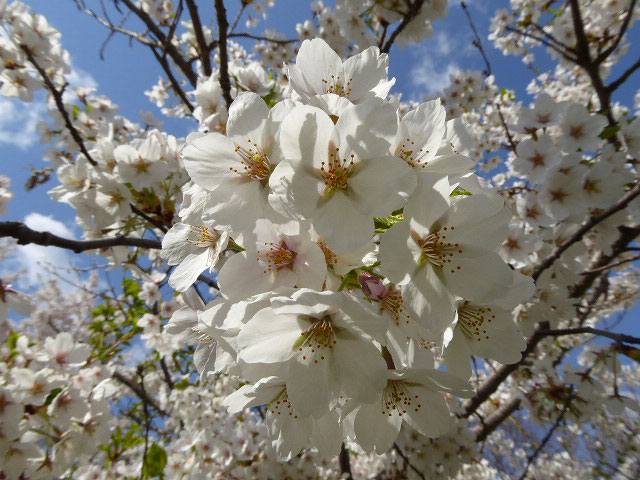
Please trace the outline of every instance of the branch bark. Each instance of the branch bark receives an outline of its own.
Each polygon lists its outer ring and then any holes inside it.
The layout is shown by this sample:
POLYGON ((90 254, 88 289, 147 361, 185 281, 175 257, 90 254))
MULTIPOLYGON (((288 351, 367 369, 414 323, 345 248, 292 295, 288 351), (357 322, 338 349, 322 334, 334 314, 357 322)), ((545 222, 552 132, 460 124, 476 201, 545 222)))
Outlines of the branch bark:
POLYGON ((156 409, 159 413, 165 416, 169 414, 161 408, 155 399, 148 395, 142 386, 122 373, 117 371, 113 372, 113 378, 117 380, 128 387, 142 400, 145 405, 149 405, 156 409))
POLYGON ((205 75, 210 76, 212 72, 211 60, 209 54, 209 50, 205 38, 197 6, 194 0, 185 0, 191 17, 194 30, 202 64, 205 75))
POLYGON ((27 47, 21 45, 21 47, 30 63, 31 63, 38 72, 54 99, 57 109, 62 116, 66 126, 75 142, 82 153, 93 166, 97 166, 97 163, 89 153, 80 134, 73 124, 64 104, 63 97, 64 87, 60 90, 58 90, 42 67, 38 63, 27 47))
POLYGON ((424 3, 424 0, 415 0, 412 2, 407 1, 409 8, 407 12, 405 13, 401 22, 398 26, 392 33, 380 52, 389 54, 390 49, 397 37, 419 13, 421 8, 424 3))
POLYGON ((119 236, 93 240, 77 240, 60 237, 49 232, 42 232, 33 230, 21 222, 0 222, 0 237, 11 237, 17 239, 19 245, 35 244, 45 246, 54 246, 80 253, 89 250, 103 249, 118 246, 131 246, 152 249, 161 249, 161 242, 157 240, 119 236))
POLYGON ((215 0, 215 4, 219 36, 218 39, 218 44, 220 61, 219 70, 219 81, 223 94, 223 95, 228 110, 232 102, 230 91, 231 89, 228 67, 227 35, 229 26, 226 14, 226 11, 223 0, 215 0))
POLYGON ((536 281, 545 270, 552 266, 555 261, 573 244, 583 239, 584 235, 593 227, 612 215, 623 209, 633 200, 640 195, 640 182, 638 182, 629 192, 616 203, 600 214, 593 216, 586 222, 569 238, 559 245, 557 249, 543 260, 534 270, 531 277, 536 281))

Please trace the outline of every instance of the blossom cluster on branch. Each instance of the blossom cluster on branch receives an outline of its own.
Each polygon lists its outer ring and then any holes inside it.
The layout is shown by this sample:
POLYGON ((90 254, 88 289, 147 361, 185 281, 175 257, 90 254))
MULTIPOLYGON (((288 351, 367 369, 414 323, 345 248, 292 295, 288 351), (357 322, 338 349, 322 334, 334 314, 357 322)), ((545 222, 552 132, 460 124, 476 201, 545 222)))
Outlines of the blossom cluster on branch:
MULTIPOLYGON (((123 117, 115 103, 96 89, 73 86, 71 60, 55 27, 20 1, 0 1, 0 94, 30 103, 46 95, 48 118, 37 125, 49 167, 32 171, 27 190, 57 178, 49 197, 74 207, 84 239, 68 239, 16 222, 0 222, 0 261, 29 243, 97 254, 91 277, 69 288, 50 280, 33 292, 23 287, 24 272, 1 271, 0 293, 0 479, 243 478, 632 478, 638 474, 638 337, 612 331, 640 297, 637 238, 640 233, 638 100, 618 96, 620 86, 632 81, 640 68, 628 34, 640 16, 636 0, 514 1, 493 15, 488 39, 505 55, 517 55, 531 70, 530 103, 501 85, 467 5, 461 3, 485 71, 457 71, 441 93, 406 102, 389 76, 392 46, 420 45, 454 6, 443 0, 311 2, 311 19, 296 25, 296 39, 271 30, 252 33, 274 5, 274 0, 198 3, 193 0, 121 0, 109 2, 70 1, 111 35, 122 35, 146 48, 164 73, 144 94, 166 116, 191 121, 187 138, 176 136, 149 112, 138 123, 123 117), (547 52, 555 63, 549 71, 537 71, 536 59, 547 52)), ((5 215, 14 195, 9 177, 0 176, 0 214, 5 215)))

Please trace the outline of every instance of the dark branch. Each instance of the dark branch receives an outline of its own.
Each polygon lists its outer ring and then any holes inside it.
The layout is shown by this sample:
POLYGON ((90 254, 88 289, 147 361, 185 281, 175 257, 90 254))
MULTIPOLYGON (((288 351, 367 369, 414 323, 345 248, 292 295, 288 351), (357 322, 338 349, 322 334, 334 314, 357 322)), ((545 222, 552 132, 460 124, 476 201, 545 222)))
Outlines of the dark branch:
POLYGON ((595 268, 582 272, 582 275, 602 272, 633 261, 640 260, 640 255, 635 255, 635 256, 617 261, 597 268, 595 268))
POLYGON ((175 64, 176 64, 194 87, 197 85, 197 76, 189 64, 174 44, 170 42, 166 43, 166 36, 164 33, 149 15, 133 3, 132 0, 120 0, 137 16, 142 20, 150 32, 158 39, 161 44, 166 46, 166 51, 175 64))
POLYGON ((542 451, 553 435, 556 430, 561 424, 568 410, 570 405, 576 396, 573 392, 573 386, 564 404, 563 409, 556 419, 556 420, 543 439, 535 451, 530 455, 528 457, 527 463, 523 472, 519 479, 520 480, 525 480, 530 467, 535 461, 537 457, 542 451))
MULTIPOLYGON (((475 38, 473 45, 478 49, 482 56, 486 66, 485 72, 485 76, 488 77, 492 74, 492 70, 491 65, 482 43, 480 36, 465 2, 461 2, 461 6, 466 14, 469 24, 474 34, 475 38)), ((510 131, 500 107, 500 106, 496 101, 495 106, 502 126, 508 141, 510 149, 515 152, 517 145, 510 131)))
POLYGON ((576 328, 557 329, 549 330, 545 330, 539 331, 540 335, 557 336, 584 334, 589 334, 606 337, 621 343, 627 343, 640 344, 640 338, 628 335, 611 332, 604 330, 588 327, 580 327, 576 328))
POLYGON ((593 216, 586 222, 569 238, 559 245, 557 249, 543 260, 534 270, 532 274, 534 281, 538 279, 541 274, 547 269, 552 266, 555 261, 573 244, 583 239, 584 235, 593 227, 617 212, 623 209, 633 200, 640 195, 640 181, 620 200, 602 213, 593 216))
POLYGON ((606 87, 609 92, 612 93, 620 87, 628 78, 630 76, 636 71, 640 68, 640 57, 636 62, 625 71, 618 79, 614 81, 606 87))
POLYGON ((635 5, 638 0, 631 0, 628 12, 624 19, 620 29, 612 45, 601 53, 594 59, 594 63, 598 65, 605 61, 615 50, 617 48, 621 41, 630 24, 630 21, 633 16, 634 12, 635 5))
POLYGON ((177 79, 174 76, 170 66, 165 57, 160 55, 152 45, 151 50, 154 56, 161 66, 165 72, 171 84, 174 91, 180 98, 184 105, 188 108, 192 114, 195 108, 191 103, 188 98, 177 79))
POLYGON ((220 61, 219 70, 219 81, 223 94, 227 108, 228 110, 232 102, 230 79, 228 69, 227 32, 229 26, 226 14, 226 11, 223 0, 215 0, 215 4, 219 36, 218 39, 218 44, 220 61))
POLYGON ((418 469, 409 461, 408 457, 404 454, 400 448, 397 443, 394 442, 393 446, 395 451, 398 453, 405 462, 422 480, 426 480, 426 478, 423 472, 422 472, 418 469))
POLYGON ((210 76, 212 72, 211 60, 209 54, 209 50, 205 39, 203 30, 197 7, 194 0, 186 0, 186 2, 192 21, 197 43, 204 72, 206 76, 210 76))
POLYGON ((259 36, 248 33, 241 32, 243 33, 230 33, 227 38, 237 37, 248 38, 260 41, 265 41, 274 43, 279 44, 287 44, 294 43, 298 41, 297 39, 276 39, 263 36, 259 36))
POLYGON ((54 99, 57 108, 64 120, 66 126, 75 142, 82 153, 93 166, 97 166, 97 163, 91 156, 85 147, 84 142, 78 131, 73 124, 65 107, 63 99, 64 86, 61 91, 57 89, 47 74, 38 63, 32 54, 26 46, 21 46, 22 49, 30 62, 38 72, 54 99))
POLYGON ((407 1, 409 8, 407 12, 405 13, 401 22, 398 26, 392 33, 387 41, 380 51, 383 53, 389 53, 390 49, 397 37, 408 25, 419 13, 421 8, 424 3, 424 0, 414 0, 413 2, 407 1))
POLYGON ((339 456, 339 460, 341 477, 339 478, 346 480, 353 480, 350 462, 350 456, 349 451, 346 447, 343 441, 341 448, 339 456))
POLYGON ((113 374, 113 378, 117 380, 127 386, 142 400, 145 405, 149 405, 156 409, 160 414, 164 415, 168 415, 159 405, 156 400, 149 396, 141 385, 116 370, 113 374))
POLYGON ((119 236, 94 240, 77 240, 60 237, 49 232, 42 232, 33 230, 21 222, 0 222, 0 237, 11 237, 17 239, 19 245, 35 244, 45 246, 54 246, 74 251, 75 253, 79 253, 89 250, 103 249, 118 246, 129 246, 153 249, 161 249, 161 241, 141 238, 134 238, 119 236))

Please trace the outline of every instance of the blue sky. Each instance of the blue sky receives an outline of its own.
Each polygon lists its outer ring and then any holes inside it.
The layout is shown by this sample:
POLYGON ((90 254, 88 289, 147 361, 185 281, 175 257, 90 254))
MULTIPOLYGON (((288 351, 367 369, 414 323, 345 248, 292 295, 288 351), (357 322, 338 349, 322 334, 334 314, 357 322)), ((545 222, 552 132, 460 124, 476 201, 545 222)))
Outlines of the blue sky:
MULTIPOLYGON (((71 0, 32 0, 25 2, 37 12, 44 14, 52 25, 62 33, 62 45, 70 52, 75 72, 74 83, 97 87, 99 93, 107 95, 120 107, 120 113, 136 122, 141 110, 150 111, 160 118, 161 114, 143 93, 157 81, 162 72, 148 50, 120 35, 113 37, 105 48, 103 61, 98 53, 107 36, 107 30, 75 7, 71 0)), ((29 192, 23 188, 32 167, 42 168, 48 165, 41 159, 45 149, 39 143, 34 129, 38 119, 47 117, 42 92, 32 105, 0 97, 0 149, 2 153, 1 173, 10 175, 13 182, 14 200, 10 205, 6 220, 25 220, 34 228, 49 229, 61 235, 81 237, 81 231, 75 226, 75 212, 70 206, 50 201, 47 192, 58 183, 55 179, 29 192)), ((395 45, 390 56, 390 75, 396 77, 395 92, 401 92, 409 99, 419 99, 425 94, 435 93, 447 85, 449 73, 457 69, 483 70, 484 64, 477 50, 472 45, 473 36, 458 0, 451 0, 448 18, 434 23, 435 35, 420 45, 401 50, 395 45)), ((473 0, 468 3, 489 57, 499 86, 515 90, 517 98, 528 99, 525 89, 533 73, 522 65, 518 57, 504 57, 486 38, 491 17, 497 8, 505 8, 508 0, 473 0)), ((295 37, 295 24, 311 17, 310 2, 299 0, 277 0, 275 8, 269 10, 269 20, 260 23, 253 33, 260 33, 266 28, 274 28, 291 38, 295 37)), ((71 262, 72 255, 59 249, 31 246, 12 267, 34 268, 39 260, 47 259, 56 265, 71 262)), ((192 120, 168 120, 164 118, 166 131, 178 136, 184 136, 197 127, 192 120)), ((210 24, 213 19, 213 2, 202 2, 200 7, 203 23, 210 24)), ((553 66, 546 53, 538 50, 535 64, 543 71, 553 66)), ((615 95, 629 105, 635 91, 629 85, 615 95)), ((229 17, 234 18, 240 4, 240 0, 227 0, 229 17)), ((99 11, 99 3, 95 0, 87 0, 88 6, 99 11)), ((640 36, 637 26, 630 33, 636 42, 640 36)), ((243 19, 237 30, 246 32, 243 19)), ((627 61, 616 68, 615 73, 624 69, 627 61)), ((134 19, 126 25, 137 28, 134 19)), ((637 79, 627 83, 637 86, 637 79)), ((637 310, 626 318, 636 316, 637 310)))

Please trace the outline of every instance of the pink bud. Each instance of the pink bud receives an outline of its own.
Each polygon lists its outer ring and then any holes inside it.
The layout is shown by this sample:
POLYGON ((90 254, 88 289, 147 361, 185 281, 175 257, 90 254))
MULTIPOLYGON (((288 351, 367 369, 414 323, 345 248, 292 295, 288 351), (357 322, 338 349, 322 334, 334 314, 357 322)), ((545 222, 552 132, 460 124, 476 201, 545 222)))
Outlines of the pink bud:
POLYGON ((379 278, 367 272, 363 272, 359 277, 359 281, 366 296, 374 300, 379 300, 383 298, 386 294, 387 290, 383 283, 382 279, 379 278))

